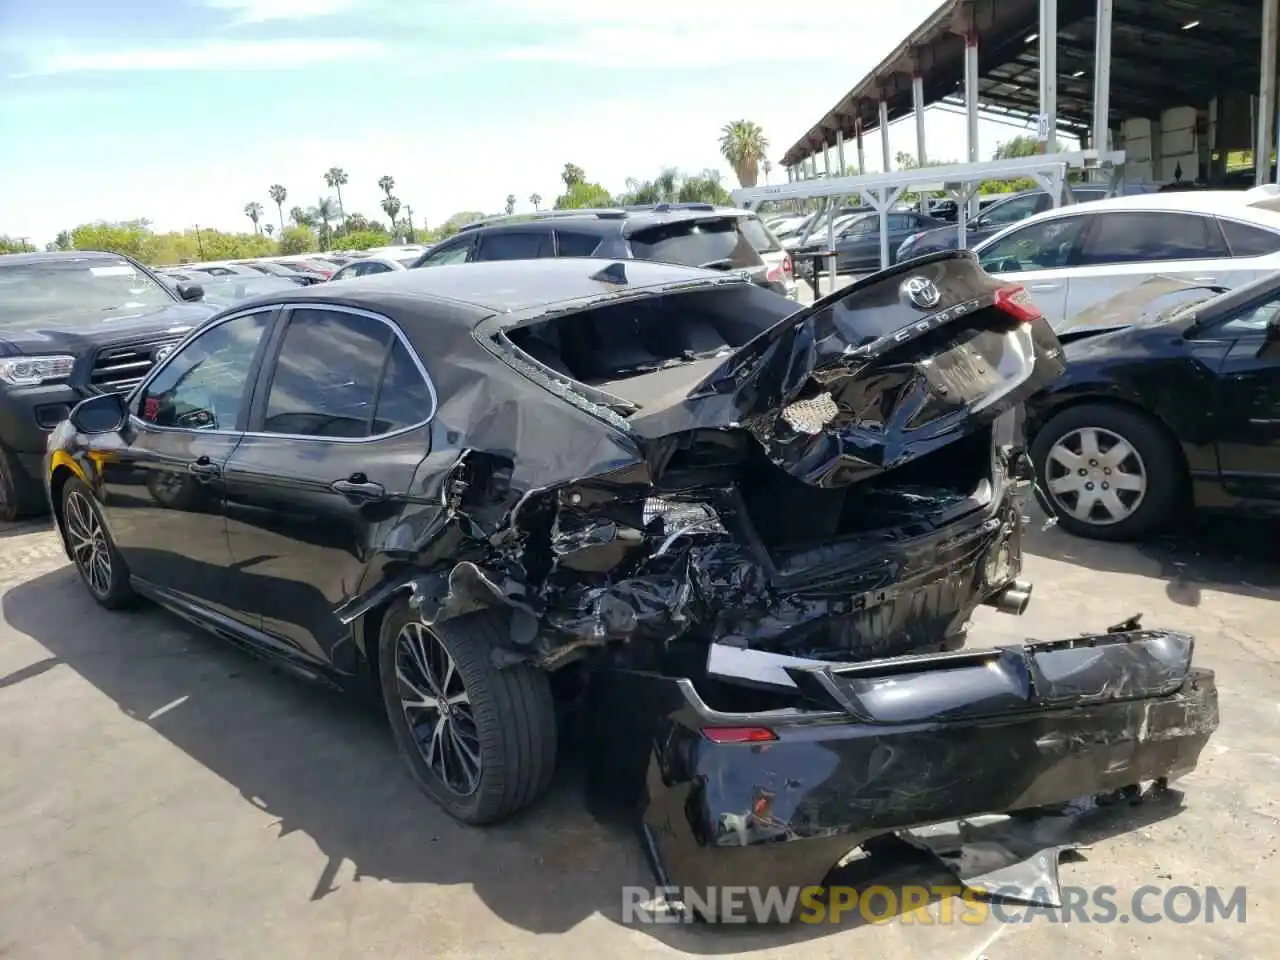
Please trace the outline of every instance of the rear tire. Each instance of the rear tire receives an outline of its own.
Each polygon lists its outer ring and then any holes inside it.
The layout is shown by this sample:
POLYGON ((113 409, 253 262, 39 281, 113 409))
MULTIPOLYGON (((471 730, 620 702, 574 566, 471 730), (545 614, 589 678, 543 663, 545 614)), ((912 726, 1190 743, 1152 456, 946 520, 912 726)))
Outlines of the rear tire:
POLYGON ((549 787, 555 770, 557 738, 555 707, 547 675, 525 663, 496 668, 491 654, 508 634, 506 616, 499 610, 480 611, 434 627, 426 626, 405 599, 397 601, 384 618, 379 639, 379 676, 384 703, 398 748, 418 786, 449 815, 467 824, 480 825, 500 822, 536 801, 549 787))
POLYGON ((1088 403, 1066 409, 1049 420, 1037 433, 1030 448, 1042 504, 1058 519, 1059 525, 1072 534, 1091 539, 1116 542, 1140 539, 1168 523, 1181 499, 1188 478, 1176 447, 1158 422, 1145 413, 1108 403, 1088 403), (1088 513, 1080 506, 1099 496, 1088 513))
POLYGON ((35 484, 22 473, 15 456, 8 447, 0 445, 0 522, 14 522, 39 512, 42 503, 35 493, 35 484))

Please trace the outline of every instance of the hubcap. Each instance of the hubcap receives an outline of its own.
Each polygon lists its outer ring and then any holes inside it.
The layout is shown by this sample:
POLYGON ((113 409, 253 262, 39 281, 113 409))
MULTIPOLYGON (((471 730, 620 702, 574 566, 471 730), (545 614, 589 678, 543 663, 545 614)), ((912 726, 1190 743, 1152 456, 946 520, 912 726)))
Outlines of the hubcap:
POLYGON ((481 767, 479 736, 468 693, 451 655, 430 629, 422 623, 412 622, 401 628, 395 648, 397 686, 403 711, 420 753, 427 765, 449 790, 460 796, 472 795, 479 786, 481 767))
POLYGON ((90 588, 99 596, 105 596, 110 590, 112 571, 111 558, 105 532, 93 508, 82 494, 76 492, 67 497, 65 523, 73 556, 77 565, 90 588))
POLYGON ((1082 522, 1099 526, 1115 524, 1131 516, 1143 502, 1148 482, 1145 464, 1135 448, 1119 435, 1103 428, 1085 427, 1066 433, 1050 449, 1045 467, 1045 478, 1049 495, 1058 509, 1082 522))

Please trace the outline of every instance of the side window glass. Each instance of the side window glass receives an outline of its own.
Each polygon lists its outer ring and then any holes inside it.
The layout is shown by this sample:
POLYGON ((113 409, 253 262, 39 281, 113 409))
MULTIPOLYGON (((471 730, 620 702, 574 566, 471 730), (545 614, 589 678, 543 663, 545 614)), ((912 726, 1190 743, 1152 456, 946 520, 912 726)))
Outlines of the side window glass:
POLYGON ((429 386, 410 351, 399 338, 394 338, 390 357, 377 401, 373 431, 374 435, 388 433, 421 423, 433 414, 433 397, 429 386))
POLYGON ((1082 216, 1056 218, 1035 223, 1014 231, 981 252, 980 265, 990 273, 1004 273, 1027 270, 1055 269, 1067 266, 1086 219, 1082 216))
POLYGON ((1041 200, 1047 201, 1047 197, 1041 194, 1036 194, 1009 200, 996 205, 981 215, 984 226, 996 226, 1013 224, 1034 215, 1038 210, 1038 205, 1041 200))
POLYGON ((888 229, 892 232, 899 232, 912 229, 914 224, 914 220, 911 216, 902 214, 893 214, 888 217, 888 229))
POLYGON ((390 268, 386 264, 375 262, 369 262, 361 265, 361 276, 374 275, 389 272, 390 268))
POLYGON ((589 234, 584 234, 562 231, 557 231, 558 253, 559 257, 590 257, 596 250, 600 242, 600 238, 589 234))
POLYGON ((385 323, 366 316, 319 309, 305 309, 293 311, 281 345, 268 392, 263 431, 313 437, 362 438, 370 435, 384 363, 394 333, 385 323))
POLYGON ((147 423, 163 427, 212 430, 234 430, 245 403, 249 375, 255 353, 267 325, 268 313, 260 312, 224 322, 201 334, 181 349, 145 387, 136 399, 133 413, 147 423))
POLYGON ((474 238, 467 238, 467 240, 457 243, 456 245, 434 250, 427 255, 420 266, 425 267, 454 264, 469 262, 471 258, 471 253, 474 248, 474 238))
POLYGON ((1220 220, 1232 257, 1254 257, 1280 252, 1280 235, 1264 229, 1229 220, 1220 220))
POLYGON ((1280 318, 1280 298, 1275 298, 1263 304, 1245 311, 1226 321, 1218 328, 1221 333, 1237 335, 1262 334, 1270 324, 1280 318))
POLYGON ((1212 218, 1188 214, 1156 212, 1098 214, 1095 226, 1083 248, 1080 264, 1093 265, 1214 258, 1226 256, 1225 244, 1212 218))
POLYGON ((516 260, 534 259, 550 255, 550 232, 523 232, 502 231, 489 234, 481 238, 478 260, 485 261, 516 260), (547 252, 543 254, 544 246, 547 252))

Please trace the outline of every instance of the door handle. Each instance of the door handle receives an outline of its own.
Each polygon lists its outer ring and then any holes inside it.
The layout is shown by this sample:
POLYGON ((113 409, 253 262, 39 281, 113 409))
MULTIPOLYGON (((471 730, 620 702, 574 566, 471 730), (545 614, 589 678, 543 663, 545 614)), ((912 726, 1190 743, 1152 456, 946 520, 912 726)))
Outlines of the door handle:
POLYGON ((368 501, 374 501, 384 498, 385 490, 381 484, 369 481, 365 474, 353 474, 349 479, 337 480, 331 484, 331 489, 347 497, 368 501))
POLYGON ((194 475, 201 478, 211 478, 219 476, 221 472, 221 467, 217 464, 212 462, 208 456, 203 456, 188 464, 188 471, 194 475))
POLYGON ((1031 284, 1028 289, 1031 293, 1040 292, 1052 292, 1062 289, 1061 283, 1042 283, 1040 284, 1031 284))
POLYGON ((1216 283, 1219 279, 1214 276, 1203 276, 1199 277, 1194 277, 1190 280, 1195 283, 1216 283))

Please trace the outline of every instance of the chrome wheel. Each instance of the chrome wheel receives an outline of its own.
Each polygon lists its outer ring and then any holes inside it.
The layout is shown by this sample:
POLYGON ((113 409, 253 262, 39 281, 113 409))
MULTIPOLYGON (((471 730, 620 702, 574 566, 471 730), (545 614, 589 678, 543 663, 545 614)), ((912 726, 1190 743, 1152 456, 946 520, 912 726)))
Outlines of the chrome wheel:
POLYGON ((112 562, 110 549, 105 532, 96 512, 86 498, 80 492, 71 492, 65 502, 65 524, 73 558, 90 589, 98 596, 104 597, 109 593, 112 582, 112 562))
POLYGON ((409 622, 400 629, 395 646, 395 673, 400 704, 420 754, 430 770, 449 790, 459 796, 469 796, 479 788, 481 773, 481 760, 479 736, 470 699, 462 678, 450 653, 430 629, 421 622, 409 622))
POLYGON ((1148 476, 1145 463, 1135 447, 1118 434, 1099 427, 1081 427, 1065 434, 1049 449, 1044 469, 1047 492, 1056 508, 1083 523, 1100 526, 1112 525, 1131 517, 1142 503, 1148 490, 1148 476))

